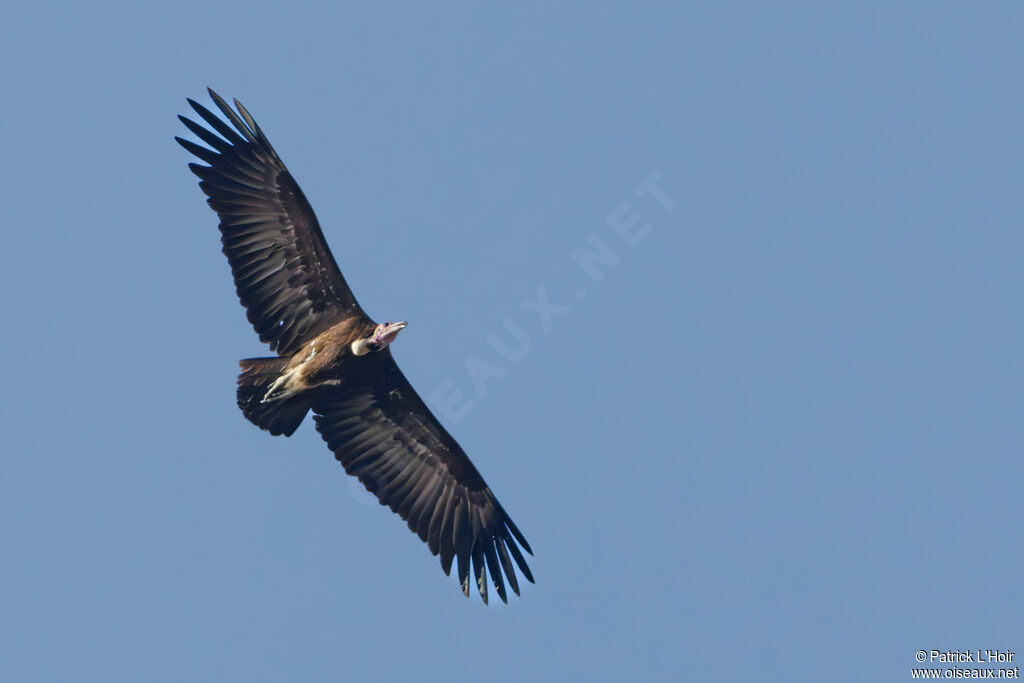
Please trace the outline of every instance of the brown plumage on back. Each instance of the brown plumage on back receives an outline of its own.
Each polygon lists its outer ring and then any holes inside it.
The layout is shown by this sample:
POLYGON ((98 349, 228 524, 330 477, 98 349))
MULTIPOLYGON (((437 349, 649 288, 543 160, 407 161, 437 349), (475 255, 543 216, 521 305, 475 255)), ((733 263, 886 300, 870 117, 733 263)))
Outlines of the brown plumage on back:
POLYGON ((237 113, 211 89, 211 97, 230 125, 198 103, 187 100, 210 129, 187 118, 178 117, 210 149, 176 137, 184 148, 209 165, 190 164, 211 207, 219 214, 223 247, 234 276, 237 293, 256 332, 280 357, 242 360, 237 394, 239 406, 250 421, 273 434, 292 435, 310 409, 314 410, 316 427, 347 472, 357 477, 380 501, 401 516, 439 558, 447 575, 455 560, 462 591, 468 595, 470 568, 481 596, 487 602, 487 572, 503 602, 507 599, 505 583, 520 593, 513 562, 530 582, 534 580, 520 548, 533 552, 460 446, 434 417, 395 364, 389 347, 406 323, 375 323, 360 309, 329 250, 311 206, 255 121, 236 99, 237 113))

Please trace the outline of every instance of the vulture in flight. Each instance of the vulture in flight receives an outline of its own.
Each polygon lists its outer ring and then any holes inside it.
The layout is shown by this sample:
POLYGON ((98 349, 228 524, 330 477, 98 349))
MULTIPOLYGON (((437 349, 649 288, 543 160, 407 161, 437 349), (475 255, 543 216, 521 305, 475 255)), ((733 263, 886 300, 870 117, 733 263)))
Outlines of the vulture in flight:
POLYGON ((529 582, 534 580, 520 547, 532 554, 529 545, 461 447, 433 415, 397 367, 389 347, 406 322, 375 323, 358 305, 329 249, 310 204, 258 125, 237 99, 234 110, 211 89, 210 95, 226 121, 195 101, 187 100, 206 126, 180 115, 180 121, 208 147, 177 137, 177 142, 207 165, 189 164, 211 208, 219 215, 223 246, 242 306, 260 338, 278 357, 242 359, 237 392, 238 405, 248 420, 274 435, 292 435, 311 409, 317 429, 345 470, 402 518, 439 559, 446 575, 455 560, 462 591, 468 596, 471 570, 483 602, 487 602, 487 572, 500 598, 507 602, 505 583, 519 595, 515 565, 529 582))

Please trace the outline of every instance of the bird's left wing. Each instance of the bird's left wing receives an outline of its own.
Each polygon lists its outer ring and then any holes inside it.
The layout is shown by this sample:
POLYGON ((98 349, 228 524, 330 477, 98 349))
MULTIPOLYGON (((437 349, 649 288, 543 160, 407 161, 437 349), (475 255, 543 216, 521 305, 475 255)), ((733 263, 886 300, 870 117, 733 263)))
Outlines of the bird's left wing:
POLYGON ((282 355, 291 354, 315 336, 346 317, 364 315, 344 279, 328 247, 312 207, 258 125, 244 107, 236 100, 237 113, 211 89, 209 94, 231 126, 196 101, 187 100, 210 129, 180 115, 180 120, 212 150, 179 137, 175 140, 208 165, 190 164, 190 169, 201 179, 200 187, 209 198, 208 203, 219 214, 224 252, 231 266, 239 298, 261 340, 282 355))
POLYGON ((530 547, 460 446, 434 417, 395 364, 389 348, 360 359, 358 377, 346 379, 342 387, 313 400, 316 427, 347 472, 357 477, 381 502, 397 513, 440 559, 444 572, 450 574, 453 559, 457 559, 457 573, 464 593, 468 596, 470 564, 482 599, 487 603, 487 570, 500 598, 507 602, 505 579, 518 596, 519 589, 512 559, 530 582, 534 578, 516 542, 532 554, 530 547))

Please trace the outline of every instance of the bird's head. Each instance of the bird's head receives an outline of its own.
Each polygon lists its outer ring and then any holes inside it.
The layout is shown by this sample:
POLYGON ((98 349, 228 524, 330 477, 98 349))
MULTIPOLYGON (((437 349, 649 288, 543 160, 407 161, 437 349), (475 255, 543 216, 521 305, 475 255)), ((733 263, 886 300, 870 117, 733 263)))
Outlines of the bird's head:
POLYGON ((371 352, 379 351, 387 347, 397 336, 400 331, 407 326, 407 321, 387 322, 379 324, 365 335, 352 343, 351 348, 354 355, 361 356, 371 352))

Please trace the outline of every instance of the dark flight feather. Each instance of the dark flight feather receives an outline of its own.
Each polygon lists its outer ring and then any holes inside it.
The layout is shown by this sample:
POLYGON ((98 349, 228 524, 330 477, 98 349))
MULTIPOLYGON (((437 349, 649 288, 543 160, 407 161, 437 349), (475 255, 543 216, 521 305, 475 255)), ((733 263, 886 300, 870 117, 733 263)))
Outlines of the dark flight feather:
POLYGON ((389 348, 364 359, 357 373, 343 381, 343 388, 313 399, 316 427, 348 473, 357 477, 380 501, 402 517, 440 559, 444 572, 449 573, 454 558, 459 560, 458 576, 466 591, 468 559, 472 558, 478 589, 486 602, 487 591, 485 570, 489 570, 497 593, 506 602, 505 580, 516 594, 520 594, 509 551, 524 576, 532 582, 532 574, 516 543, 533 552, 463 450, 434 417, 395 364, 389 348))
POLYGON ((220 110, 234 124, 234 129, 198 102, 187 101, 213 131, 183 116, 179 117, 190 131, 213 149, 207 150, 187 140, 176 138, 181 145, 209 165, 190 164, 190 169, 201 179, 200 186, 209 197, 208 203, 220 215, 223 250, 231 266, 239 297, 259 338, 283 356, 292 354, 305 343, 338 322, 353 315, 364 316, 330 252, 312 208, 268 140, 253 122, 251 126, 242 121, 212 89, 209 93, 220 110))

